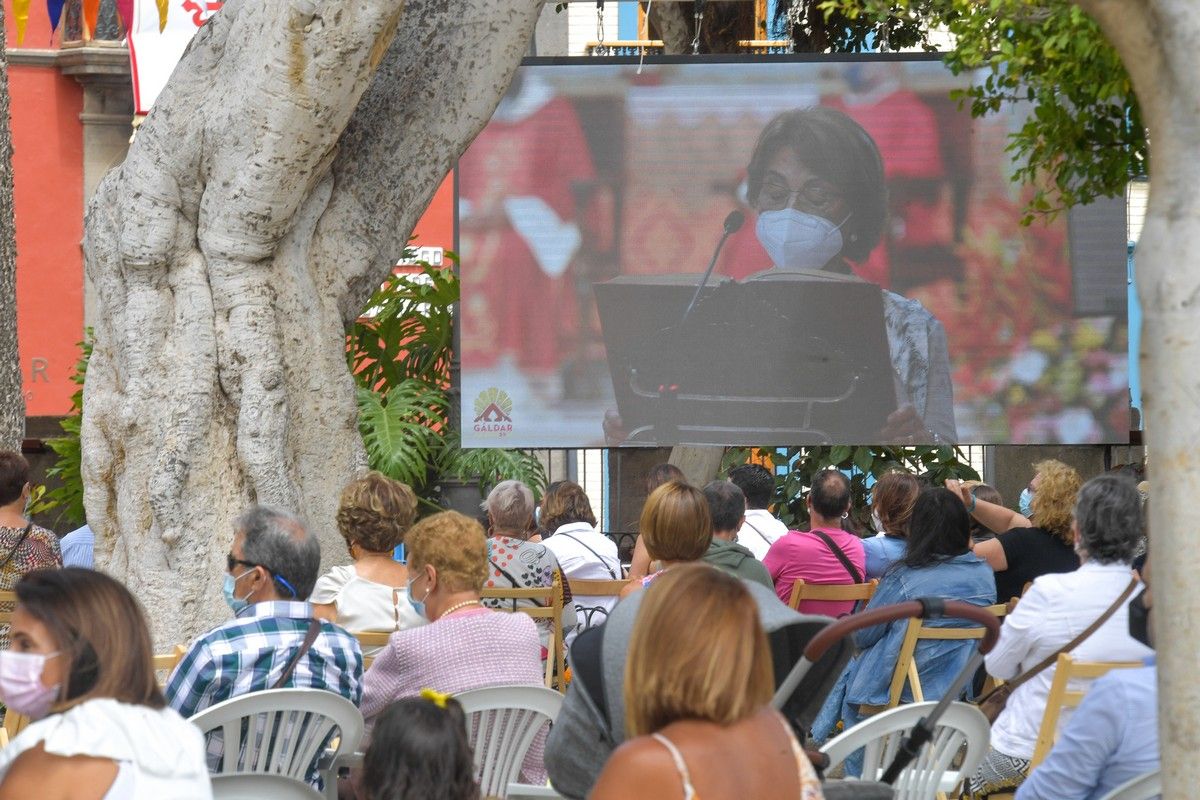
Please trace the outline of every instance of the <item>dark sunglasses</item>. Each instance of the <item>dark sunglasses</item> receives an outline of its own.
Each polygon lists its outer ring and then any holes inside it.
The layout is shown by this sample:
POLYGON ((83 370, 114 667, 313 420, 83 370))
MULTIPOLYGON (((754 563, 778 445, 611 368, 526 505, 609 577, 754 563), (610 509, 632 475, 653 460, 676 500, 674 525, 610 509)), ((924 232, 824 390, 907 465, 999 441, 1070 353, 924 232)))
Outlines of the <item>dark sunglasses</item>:
POLYGON ((227 556, 227 571, 232 572, 235 566, 240 564, 250 568, 255 568, 263 565, 254 562, 250 562, 245 560, 236 558, 231 552, 227 556))

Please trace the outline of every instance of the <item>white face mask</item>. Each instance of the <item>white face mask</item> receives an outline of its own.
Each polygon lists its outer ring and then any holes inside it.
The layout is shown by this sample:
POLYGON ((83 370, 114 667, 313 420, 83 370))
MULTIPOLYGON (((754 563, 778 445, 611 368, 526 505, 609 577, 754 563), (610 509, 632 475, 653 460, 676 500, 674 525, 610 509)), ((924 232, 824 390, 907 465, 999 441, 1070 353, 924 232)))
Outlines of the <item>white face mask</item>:
POLYGON ((849 217, 837 226, 823 217, 802 212, 790 207, 784 209, 759 213, 756 225, 756 235, 777 268, 785 269, 821 269, 842 251, 843 239, 839 230, 849 217))

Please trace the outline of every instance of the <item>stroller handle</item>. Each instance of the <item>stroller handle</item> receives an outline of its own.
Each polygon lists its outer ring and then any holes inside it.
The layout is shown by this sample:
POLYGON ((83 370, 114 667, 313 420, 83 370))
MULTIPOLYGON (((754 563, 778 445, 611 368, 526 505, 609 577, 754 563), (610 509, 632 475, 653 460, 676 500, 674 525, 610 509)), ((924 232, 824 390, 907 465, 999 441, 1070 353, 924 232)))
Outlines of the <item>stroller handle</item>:
POLYGON ((921 598, 876 608, 849 615, 838 620, 818 632, 804 649, 803 658, 813 664, 837 641, 858 630, 903 619, 916 617, 925 619, 954 618, 969 620, 985 628, 985 632, 979 646, 979 652, 986 654, 992 649, 999 635, 1000 622, 997 616, 988 608, 964 602, 939 598, 921 598))

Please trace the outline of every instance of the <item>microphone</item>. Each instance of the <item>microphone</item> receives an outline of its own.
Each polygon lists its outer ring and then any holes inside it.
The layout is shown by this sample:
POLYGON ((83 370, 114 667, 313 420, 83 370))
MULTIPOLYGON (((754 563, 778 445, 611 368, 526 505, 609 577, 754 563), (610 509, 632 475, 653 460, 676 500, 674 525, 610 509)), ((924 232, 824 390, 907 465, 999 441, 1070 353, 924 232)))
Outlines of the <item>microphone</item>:
POLYGON ((719 255, 728 237, 740 229, 745 221, 745 214, 740 210, 735 209, 726 216, 723 225, 723 233, 713 253, 712 258, 705 272, 702 280, 699 284, 679 324, 682 325, 687 319, 694 307, 714 268, 719 255))

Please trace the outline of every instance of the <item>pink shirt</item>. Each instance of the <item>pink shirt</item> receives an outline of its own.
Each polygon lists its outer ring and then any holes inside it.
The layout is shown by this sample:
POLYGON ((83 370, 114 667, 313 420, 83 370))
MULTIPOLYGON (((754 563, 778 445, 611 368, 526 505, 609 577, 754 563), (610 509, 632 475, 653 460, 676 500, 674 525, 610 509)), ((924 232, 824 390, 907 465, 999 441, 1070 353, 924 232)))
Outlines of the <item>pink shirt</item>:
MULTIPOLYGON (((810 532, 790 531, 772 545, 763 561, 773 579, 777 596, 785 603, 789 603, 795 579, 802 578, 808 583, 842 585, 856 582, 841 561, 820 537, 810 532)), ((863 545, 856 535, 839 529, 821 528, 859 571, 860 577, 865 575, 865 558, 863 545)), ((836 617, 853 611, 855 603, 851 601, 809 601, 801 602, 798 609, 801 613, 819 614, 836 617)))

